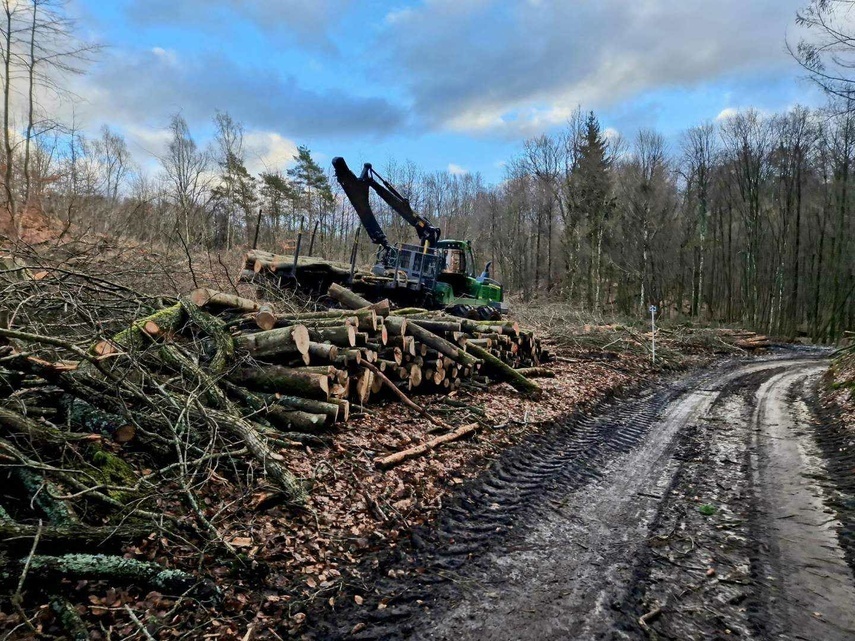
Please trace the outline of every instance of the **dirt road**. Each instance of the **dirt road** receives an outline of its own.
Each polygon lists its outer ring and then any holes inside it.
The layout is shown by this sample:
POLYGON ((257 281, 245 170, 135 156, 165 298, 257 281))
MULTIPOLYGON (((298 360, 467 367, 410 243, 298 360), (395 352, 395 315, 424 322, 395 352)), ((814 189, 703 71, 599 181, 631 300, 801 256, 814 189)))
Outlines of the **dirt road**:
POLYGON ((347 637, 467 640, 566 639, 855 639, 855 580, 846 559, 850 518, 855 503, 835 481, 835 447, 823 446, 823 426, 812 413, 815 384, 828 364, 814 354, 726 365, 678 381, 642 397, 613 403, 593 417, 576 417, 546 435, 505 454, 483 477, 463 490, 454 504, 446 507, 439 528, 415 535, 416 550, 388 566, 389 578, 376 584, 376 597, 342 619, 337 633, 347 637))

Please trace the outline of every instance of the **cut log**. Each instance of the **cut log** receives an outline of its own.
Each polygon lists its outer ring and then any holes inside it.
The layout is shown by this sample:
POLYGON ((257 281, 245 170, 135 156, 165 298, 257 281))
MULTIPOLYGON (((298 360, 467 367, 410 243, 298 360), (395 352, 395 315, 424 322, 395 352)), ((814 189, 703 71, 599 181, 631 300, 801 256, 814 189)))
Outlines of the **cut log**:
POLYGON ((356 310, 363 308, 370 307, 373 303, 360 296, 351 290, 333 282, 328 289, 329 296, 348 308, 356 310))
POLYGON ((345 325, 335 327, 315 328, 309 330, 309 336, 313 342, 329 342, 341 347, 356 347, 356 330, 353 326, 345 325))
POLYGON ((381 458, 375 459, 375 465, 381 469, 388 469, 407 460, 421 456, 446 443, 452 442, 473 434, 480 428, 478 422, 456 428, 448 433, 435 438, 422 444, 381 458))
POLYGON ((300 410, 290 410, 282 413, 288 423, 288 427, 297 432, 305 432, 314 433, 329 424, 327 416, 323 414, 312 413, 300 410))
POLYGON ((60 404, 63 409, 66 420, 72 425, 79 429, 95 434, 103 434, 107 435, 118 443, 125 443, 131 441, 136 436, 136 427, 122 416, 112 414, 96 408, 84 400, 66 394, 61 400, 60 404))
POLYGON ((384 299, 376 303, 371 304, 369 308, 375 311, 378 316, 383 317, 389 316, 391 309, 391 303, 388 299, 384 299))
POLYGON ((228 377, 234 383, 267 392, 286 394, 316 399, 326 400, 330 395, 329 375, 305 371, 305 368, 289 368, 281 366, 264 366, 266 367, 242 368, 228 377))
POLYGON ((330 398, 329 403, 338 405, 339 409, 339 420, 341 423, 345 423, 349 420, 350 404, 348 400, 336 398, 330 398))
POLYGON ((282 406, 315 414, 324 414, 329 425, 339 420, 340 406, 338 403, 321 401, 299 397, 299 396, 277 394, 272 396, 263 396, 264 399, 282 406))
POLYGON ((433 320, 417 318, 407 320, 409 323, 414 324, 436 334, 453 333, 458 333, 462 332, 461 322, 433 320))
POLYGON ((212 306, 238 310, 246 312, 259 312, 260 306, 257 302, 235 295, 229 294, 206 288, 199 288, 191 292, 189 298, 193 303, 199 307, 212 306))
POLYGON ((302 323, 306 321, 313 320, 319 321, 340 319, 356 317, 360 323, 370 326, 373 331, 377 324, 377 315, 375 311, 371 309, 364 309, 362 310, 332 310, 313 312, 291 313, 281 314, 277 316, 277 323, 284 324, 284 323, 297 322, 302 323))
POLYGON ((356 383, 354 389, 353 389, 355 397, 361 405, 365 405, 370 397, 372 385, 374 380, 374 375, 368 368, 362 368, 356 378, 356 383))
POLYGON ((130 327, 118 333, 109 340, 100 341, 92 347, 91 352, 97 356, 110 356, 123 351, 138 351, 150 345, 154 337, 164 333, 177 331, 185 319, 185 309, 179 302, 178 304, 162 309, 148 316, 133 322, 130 327))
POLYGON ((407 333, 412 335, 415 339, 425 344, 443 354, 465 365, 471 366, 476 363, 476 359, 465 352, 455 345, 431 332, 421 327, 416 322, 412 322, 407 325, 406 329, 407 333))
POLYGON ((263 330, 271 330, 276 326, 277 318, 273 306, 268 303, 261 304, 255 316, 256 325, 263 330))
POLYGON ((397 365, 401 365, 403 361, 403 353, 401 347, 387 347, 387 348, 379 352, 379 356, 386 360, 394 361, 397 365))
MULTIPOLYGON (((281 254, 274 254, 267 252, 248 252, 246 262, 249 268, 253 269, 256 274, 265 271, 275 272, 291 270, 295 262, 293 255, 281 254)), ((326 260, 322 258, 306 256, 299 256, 297 260, 297 270, 308 269, 315 273, 324 272, 342 277, 349 277, 351 264, 326 260)))
POLYGON ((319 426, 315 420, 301 420, 305 417, 291 415, 295 411, 302 411, 311 414, 319 414, 326 415, 324 425, 332 425, 337 419, 339 409, 337 405, 299 397, 260 393, 255 394, 229 381, 219 381, 231 397, 239 400, 249 410, 243 418, 250 418, 255 415, 263 416, 268 422, 280 429, 286 430, 293 429, 298 423, 303 431, 316 432, 319 426))
POLYGON ((408 322, 406 318, 393 316, 384 319, 384 326, 386 327, 389 339, 395 336, 405 336, 408 322))
POLYGON ((421 308, 402 308, 397 310, 393 310, 390 314, 390 316, 400 317, 416 315, 424 315, 429 313, 427 309, 421 308))
POLYGON ((310 343, 310 337, 308 329, 302 325, 292 325, 292 326, 238 336, 235 340, 235 346, 248 352, 255 357, 263 357, 292 354, 298 354, 305 355, 309 353, 310 343))
POLYGON ((416 347, 414 339, 412 336, 401 336, 396 335, 392 336, 389 336, 387 342, 387 346, 389 346, 400 349, 402 353, 406 353, 414 356, 416 353, 416 347))
POLYGON ((335 365, 347 367, 354 365, 359 365, 362 359, 362 350, 358 349, 340 349, 338 357, 335 360, 335 365))
POLYGON ((333 362, 339 357, 339 348, 335 345, 324 343, 310 342, 308 352, 311 356, 318 359, 333 362))
POLYGON ((468 345, 467 348, 470 352, 483 361, 485 365, 511 384, 514 388, 523 393, 538 397, 542 394, 542 389, 536 384, 517 372, 511 367, 495 356, 490 352, 476 345, 468 345))
POLYGON ((408 377, 410 382, 411 388, 415 388, 421 385, 423 378, 422 369, 418 364, 413 363, 408 366, 408 377))

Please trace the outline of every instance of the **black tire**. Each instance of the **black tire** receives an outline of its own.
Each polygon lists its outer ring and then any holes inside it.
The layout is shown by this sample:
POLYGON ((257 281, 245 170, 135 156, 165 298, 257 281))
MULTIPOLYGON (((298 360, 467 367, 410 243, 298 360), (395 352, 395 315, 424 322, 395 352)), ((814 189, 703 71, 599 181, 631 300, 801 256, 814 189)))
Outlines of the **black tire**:
POLYGON ((477 309, 477 313, 480 320, 485 320, 496 321, 501 320, 501 314, 496 308, 489 306, 479 306, 477 309))
POLYGON ((454 316, 465 318, 473 318, 473 313, 477 319, 477 313, 474 307, 470 305, 458 304, 450 307, 446 308, 446 312, 454 316))

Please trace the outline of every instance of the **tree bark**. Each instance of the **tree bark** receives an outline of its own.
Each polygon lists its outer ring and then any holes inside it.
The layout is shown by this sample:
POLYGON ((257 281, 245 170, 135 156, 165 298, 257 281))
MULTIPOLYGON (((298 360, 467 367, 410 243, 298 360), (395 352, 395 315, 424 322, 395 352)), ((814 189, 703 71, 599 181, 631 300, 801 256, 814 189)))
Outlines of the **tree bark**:
POLYGON ((460 439, 475 433, 480 427, 478 423, 474 423, 456 428, 449 433, 445 434, 419 445, 390 455, 382 458, 375 459, 375 465, 379 468, 385 470, 395 466, 405 461, 425 454, 435 449, 441 445, 450 442, 460 439))

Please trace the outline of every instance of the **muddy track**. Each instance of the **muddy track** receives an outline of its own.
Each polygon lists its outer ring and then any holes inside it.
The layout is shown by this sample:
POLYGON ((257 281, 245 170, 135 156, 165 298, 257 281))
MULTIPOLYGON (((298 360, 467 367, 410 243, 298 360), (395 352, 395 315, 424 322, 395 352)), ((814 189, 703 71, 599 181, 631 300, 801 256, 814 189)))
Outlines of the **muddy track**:
MULTIPOLYGON (((729 363, 701 373, 683 377, 639 397, 609 402, 593 416, 576 416, 504 454, 481 477, 463 487, 443 510, 435 528, 412 533, 412 549, 379 560, 375 573, 387 576, 378 580, 362 606, 342 609, 337 618, 316 628, 315 638, 398 639, 482 639, 647 638, 652 629, 639 626, 638 619, 648 613, 659 619, 658 597, 644 586, 660 583, 651 536, 668 540, 681 524, 676 516, 695 518, 694 507, 673 503, 687 485, 699 486, 718 473, 704 457, 712 454, 708 434, 699 437, 699 427, 718 410, 742 425, 717 446, 741 473, 733 477, 735 501, 752 513, 758 512, 757 473, 750 438, 755 401, 751 394, 771 378, 789 372, 794 382, 805 379, 804 371, 819 372, 818 364, 788 357, 746 363, 729 363), (741 407, 731 406, 741 394, 741 407)), ((739 624, 758 638, 764 637, 762 621, 771 615, 765 605, 772 593, 758 585, 745 600, 742 594, 730 609, 745 611, 739 624)), ((757 574, 772 557, 771 547, 756 542, 770 533, 760 526, 749 531, 749 518, 738 520, 747 531, 740 544, 745 548, 745 564, 757 574)), ((703 570, 697 563, 671 577, 703 570)), ((704 622, 688 627, 705 638, 704 622)))

